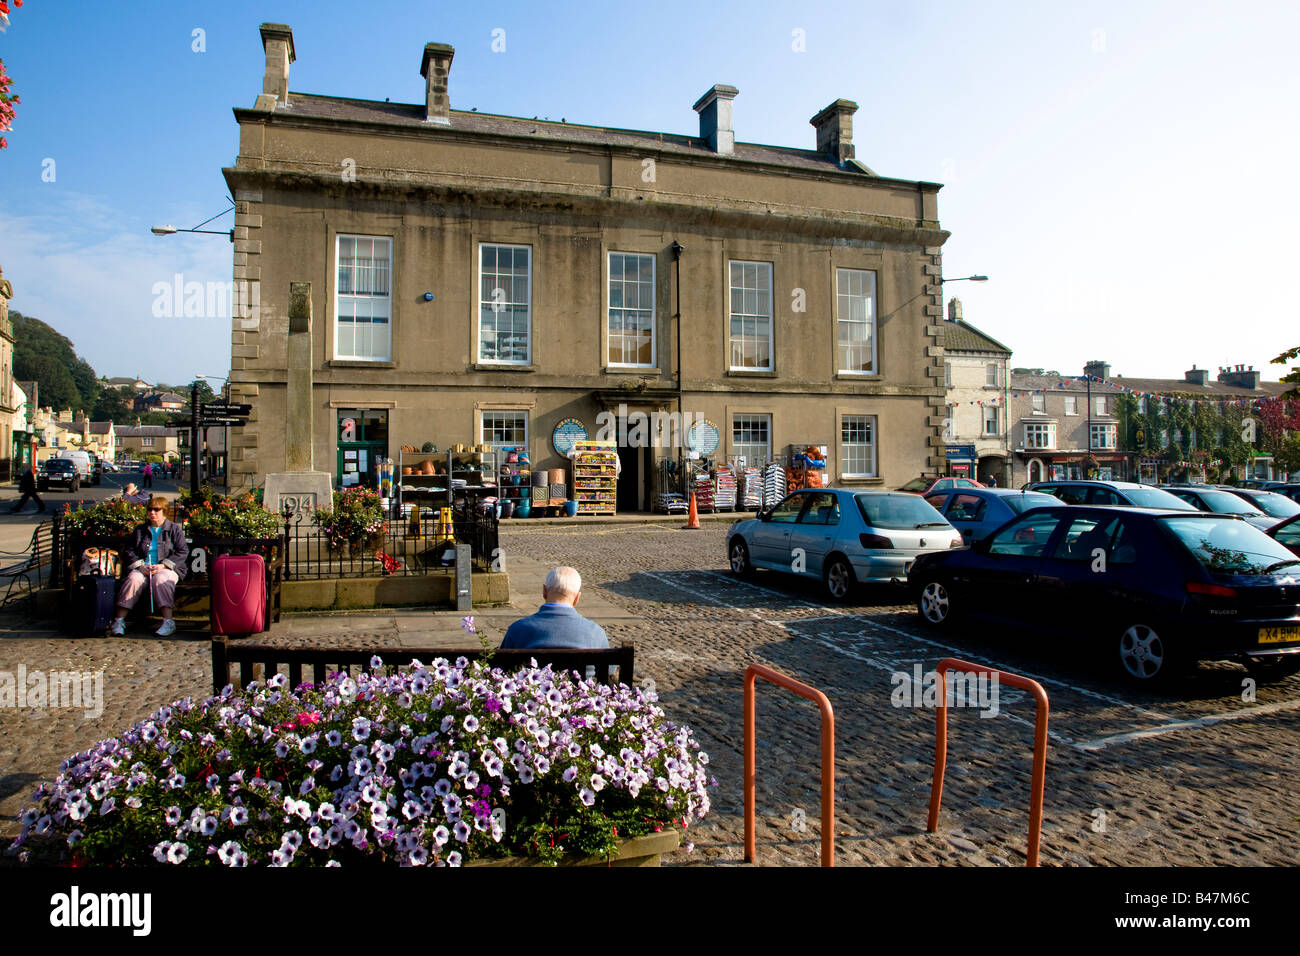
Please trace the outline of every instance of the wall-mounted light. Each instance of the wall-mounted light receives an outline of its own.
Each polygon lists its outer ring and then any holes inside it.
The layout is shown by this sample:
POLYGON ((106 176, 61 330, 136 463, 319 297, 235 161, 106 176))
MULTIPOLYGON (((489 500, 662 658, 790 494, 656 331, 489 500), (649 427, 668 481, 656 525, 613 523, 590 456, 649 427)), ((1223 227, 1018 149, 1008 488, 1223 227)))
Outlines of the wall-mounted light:
POLYGON ((426 291, 423 295, 424 301, 433 301, 434 297, 434 293, 430 291, 426 291))

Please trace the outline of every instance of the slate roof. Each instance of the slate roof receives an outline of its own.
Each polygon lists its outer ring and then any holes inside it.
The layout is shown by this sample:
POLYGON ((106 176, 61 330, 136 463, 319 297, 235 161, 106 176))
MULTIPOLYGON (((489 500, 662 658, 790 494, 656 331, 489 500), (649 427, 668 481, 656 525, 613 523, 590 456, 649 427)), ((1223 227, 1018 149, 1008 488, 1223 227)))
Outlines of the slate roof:
POLYGON ((1112 375, 1111 381, 1126 388, 1139 392, 1156 393, 1180 393, 1193 396, 1202 395, 1211 398, 1230 398, 1246 396, 1260 398, 1275 396, 1286 392, 1291 386, 1285 383, 1261 381, 1258 389, 1252 389, 1237 385, 1231 385, 1211 380, 1205 386, 1177 379, 1131 378, 1112 375))
POLYGON ((943 325, 944 347, 945 351, 984 352, 1011 355, 1011 350, 983 332, 966 322, 945 319, 943 325))
MULTIPOLYGON (((447 129, 474 134, 519 137, 542 141, 600 146, 613 145, 687 156, 719 157, 701 137, 678 134, 583 125, 451 109, 449 126, 426 122, 426 104, 403 104, 318 95, 290 91, 288 107, 276 106, 275 116, 287 117, 299 116, 428 130, 432 134, 447 129)), ((722 158, 860 177, 875 177, 874 173, 850 162, 841 167, 833 158, 818 151, 736 142, 733 155, 722 158)))

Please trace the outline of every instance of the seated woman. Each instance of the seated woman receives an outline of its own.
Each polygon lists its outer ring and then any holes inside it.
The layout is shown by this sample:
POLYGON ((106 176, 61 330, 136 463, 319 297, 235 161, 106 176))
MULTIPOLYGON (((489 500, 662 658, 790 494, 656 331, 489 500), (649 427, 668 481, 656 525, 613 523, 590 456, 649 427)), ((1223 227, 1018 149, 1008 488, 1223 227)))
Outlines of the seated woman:
POLYGON ((117 610, 109 632, 117 637, 125 633, 125 617, 147 588, 151 589, 153 607, 157 608, 165 620, 155 633, 159 636, 170 636, 176 629, 172 619, 175 586, 185 574, 188 548, 181 525, 166 519, 167 498, 154 495, 147 504, 147 522, 136 529, 124 555, 128 572, 118 593, 117 610))

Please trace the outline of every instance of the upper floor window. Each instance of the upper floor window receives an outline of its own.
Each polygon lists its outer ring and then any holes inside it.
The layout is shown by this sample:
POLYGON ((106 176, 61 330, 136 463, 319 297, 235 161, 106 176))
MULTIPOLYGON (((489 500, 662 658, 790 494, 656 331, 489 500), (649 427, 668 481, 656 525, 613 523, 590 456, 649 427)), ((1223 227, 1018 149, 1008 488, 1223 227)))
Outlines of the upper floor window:
POLYGON ((1113 424, 1101 424, 1093 423, 1090 428, 1090 449, 1114 449, 1117 445, 1117 426, 1113 424))
POLYGON ((531 359, 531 247, 524 246, 480 244, 479 283, 479 331, 478 358, 481 363, 528 364, 531 359))
POLYGON ((1033 393, 1031 396, 1032 411, 1039 413, 1045 412, 1045 394, 1041 393, 1033 393))
POLYGON ((1095 415, 1100 416, 1106 416, 1106 398, 1103 396, 1099 396, 1094 399, 1095 407, 1095 415))
POLYGON ((983 435, 995 435, 999 433, 999 408, 996 406, 983 406, 983 435))
POLYGON ((154 438, 150 437, 145 437, 141 439, 142 447, 154 447, 154 438))
POLYGON ((373 237, 339 235, 337 239, 335 314, 335 359, 389 361, 392 357, 391 330, 391 238, 373 237))
POLYGON ((733 261, 729 263, 730 282, 730 369, 773 371, 772 324, 772 284, 770 263, 733 261))
POLYGON ((863 270, 836 269, 837 332, 838 370, 842 372, 871 374, 876 372, 875 316, 876 276, 874 272, 863 270))
POLYGON ((1078 414, 1077 405, 1077 396, 1070 396, 1064 396, 1064 414, 1068 416, 1073 416, 1078 414))
POLYGON ((609 257, 608 339, 608 364, 612 366, 651 367, 655 362, 655 258, 651 255, 610 252, 609 257))
POLYGON ((999 386, 999 371, 997 363, 988 363, 986 366, 986 386, 999 386))
POLYGON ((952 366, 950 362, 944 362, 944 381, 945 387, 952 387, 952 366))
POLYGON ((1055 425, 1046 423, 1025 423, 1024 428, 1024 448, 1029 449, 1052 449, 1056 447, 1055 430, 1055 425))

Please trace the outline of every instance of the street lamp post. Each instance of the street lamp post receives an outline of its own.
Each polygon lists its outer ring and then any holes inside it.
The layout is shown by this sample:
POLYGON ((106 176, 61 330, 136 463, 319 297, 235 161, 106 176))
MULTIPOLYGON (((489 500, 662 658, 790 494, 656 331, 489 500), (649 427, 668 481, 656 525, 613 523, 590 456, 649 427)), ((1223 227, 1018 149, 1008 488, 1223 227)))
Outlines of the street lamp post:
POLYGON ((171 235, 179 232, 221 235, 226 235, 230 242, 234 242, 234 228, 226 231, 205 230, 197 227, 205 225, 215 219, 235 209, 233 205, 231 207, 198 224, 193 228, 185 229, 167 225, 158 225, 151 227, 151 232, 157 236, 171 235))

